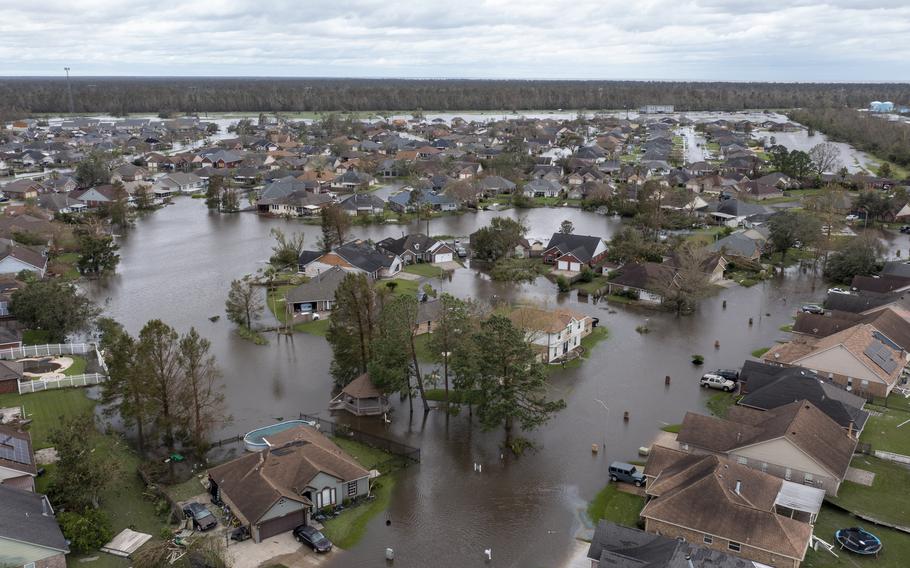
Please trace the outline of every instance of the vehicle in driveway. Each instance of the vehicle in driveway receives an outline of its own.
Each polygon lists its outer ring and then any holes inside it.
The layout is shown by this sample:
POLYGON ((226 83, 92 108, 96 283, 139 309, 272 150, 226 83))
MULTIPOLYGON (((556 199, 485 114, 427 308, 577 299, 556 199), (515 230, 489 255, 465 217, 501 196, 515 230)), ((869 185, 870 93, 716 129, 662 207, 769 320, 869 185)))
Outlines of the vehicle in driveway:
POLYGON ((736 383, 733 381, 725 378, 721 376, 709 373, 702 376, 699 382, 700 386, 707 388, 712 388, 725 391, 726 392, 732 392, 736 387, 736 383))
POLYGON ((906 225, 902 226, 901 226, 899 230, 901 233, 906 234, 910 233, 910 226, 906 225))
POLYGON ((825 311, 823 307, 816 304, 808 304, 802 306, 799 310, 805 313, 815 314, 819 314, 824 315, 825 311))
POLYGON ((191 502, 183 505, 183 512, 186 518, 192 518, 193 528, 197 530, 204 531, 214 528, 217 524, 217 520, 213 513, 206 507, 202 504, 197 502, 191 502))
POLYGON ((828 293, 831 294, 847 294, 847 295, 851 294, 851 291, 847 289, 839 287, 833 287, 828 289, 828 293))
POLYGON ((609 468, 609 472, 610 480, 614 482, 620 481, 634 484, 637 488, 645 485, 645 475, 637 469, 634 465, 622 462, 612 462, 609 468))
POLYGON ((308 546, 316 552, 323 553, 331 551, 333 546, 332 542, 319 531, 313 527, 306 525, 299 525, 293 532, 295 539, 308 546))
POLYGON ((459 258, 463 258, 467 257, 467 251, 464 247, 460 245, 456 245, 455 249, 457 254, 459 258))
POLYGON ((718 369, 709 374, 717 375, 734 382, 738 382, 740 374, 738 370, 732 369, 718 369))

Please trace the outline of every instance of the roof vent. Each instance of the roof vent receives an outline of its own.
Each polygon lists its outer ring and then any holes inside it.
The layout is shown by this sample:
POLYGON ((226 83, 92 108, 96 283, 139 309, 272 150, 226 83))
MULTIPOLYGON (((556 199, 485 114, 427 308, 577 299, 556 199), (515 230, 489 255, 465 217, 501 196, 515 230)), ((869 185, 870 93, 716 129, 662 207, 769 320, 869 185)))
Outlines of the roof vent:
POLYGON ((741 489, 742 487, 741 480, 736 480, 735 491, 736 495, 741 495, 741 489))

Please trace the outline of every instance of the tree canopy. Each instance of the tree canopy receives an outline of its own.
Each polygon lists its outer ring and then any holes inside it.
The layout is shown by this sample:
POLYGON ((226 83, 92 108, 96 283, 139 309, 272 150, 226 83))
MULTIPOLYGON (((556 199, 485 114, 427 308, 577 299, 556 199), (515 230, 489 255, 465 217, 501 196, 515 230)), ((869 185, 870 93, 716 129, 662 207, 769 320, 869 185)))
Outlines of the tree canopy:
POLYGON ((93 319, 100 311, 92 301, 80 293, 73 284, 59 280, 38 280, 34 279, 29 281, 22 287, 13 292, 10 304, 10 311, 25 328, 47 331, 49 341, 57 343, 66 341, 68 335, 88 328, 93 319))

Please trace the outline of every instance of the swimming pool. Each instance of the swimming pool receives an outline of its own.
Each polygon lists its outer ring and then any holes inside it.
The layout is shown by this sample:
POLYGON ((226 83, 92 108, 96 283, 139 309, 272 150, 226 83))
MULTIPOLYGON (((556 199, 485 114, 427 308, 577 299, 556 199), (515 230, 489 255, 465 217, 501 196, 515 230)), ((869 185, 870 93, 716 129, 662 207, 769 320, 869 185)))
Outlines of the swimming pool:
POLYGON ((302 425, 307 425, 313 427, 317 426, 314 421, 300 420, 289 420, 252 430, 246 434, 243 439, 246 450, 253 452, 260 451, 268 447, 264 439, 268 436, 302 425))

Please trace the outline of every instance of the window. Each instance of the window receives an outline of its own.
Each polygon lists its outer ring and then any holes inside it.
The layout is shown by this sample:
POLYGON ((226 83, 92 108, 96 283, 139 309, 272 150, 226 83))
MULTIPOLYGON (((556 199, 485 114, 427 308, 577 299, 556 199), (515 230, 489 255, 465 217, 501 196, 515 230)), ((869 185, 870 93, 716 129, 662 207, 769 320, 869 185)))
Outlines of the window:
POLYGON ((705 534, 703 537, 703 543, 706 544, 712 544, 713 542, 713 537, 710 535, 705 534))
POLYGON ((767 470, 768 464, 764 462, 762 462, 761 465, 761 470, 762 472, 766 472, 767 470))
POLYGON ((740 456, 738 457, 737 458, 737 463, 742 465, 746 465, 748 463, 748 459, 745 457, 740 456))
POLYGON ((348 497, 352 497, 356 496, 357 492, 357 481, 351 481, 347 483, 347 495, 348 497))
POLYGON ((740 552, 741 548, 741 544, 733 541, 728 542, 728 549, 735 552, 740 552))
POLYGON ((804 483, 808 485, 812 485, 814 480, 813 475, 809 473, 805 473, 804 476, 804 483))
POLYGON ((792 476, 792 470, 789 468, 788 467, 785 471, 785 480, 786 480, 790 481, 792 476))

